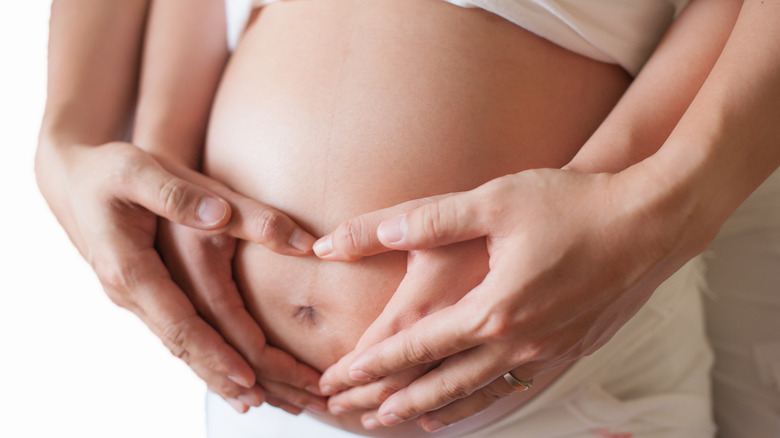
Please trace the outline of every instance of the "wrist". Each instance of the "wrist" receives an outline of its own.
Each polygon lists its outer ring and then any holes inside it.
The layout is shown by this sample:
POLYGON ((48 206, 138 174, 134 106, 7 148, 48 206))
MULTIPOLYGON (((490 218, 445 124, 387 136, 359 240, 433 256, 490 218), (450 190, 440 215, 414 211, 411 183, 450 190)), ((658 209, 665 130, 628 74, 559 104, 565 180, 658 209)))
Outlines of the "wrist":
POLYGON ((705 147, 697 147, 689 143, 670 140, 661 151, 616 175, 619 184, 628 188, 627 196, 633 199, 632 210, 643 224, 643 228, 661 244, 665 258, 678 258, 685 261, 702 252, 712 241, 730 214, 740 203, 728 198, 734 194, 732 187, 723 187, 731 182, 714 169, 713 157, 707 153, 705 147))

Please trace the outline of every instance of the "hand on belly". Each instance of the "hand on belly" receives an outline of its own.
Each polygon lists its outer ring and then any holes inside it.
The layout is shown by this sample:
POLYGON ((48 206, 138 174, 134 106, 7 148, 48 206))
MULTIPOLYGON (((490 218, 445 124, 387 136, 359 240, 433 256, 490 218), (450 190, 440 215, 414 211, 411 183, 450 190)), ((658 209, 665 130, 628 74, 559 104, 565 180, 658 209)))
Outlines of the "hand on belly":
POLYGON ((280 256, 257 244, 242 243, 237 252, 235 262, 236 276, 247 306, 267 333, 269 340, 319 370, 324 370, 353 349, 371 345, 410 325, 423 316, 455 303, 482 280, 487 272, 487 255, 483 238, 451 246, 415 252, 390 252, 347 263, 321 261, 315 257, 299 258, 280 256), (407 270, 413 273, 414 282, 399 285, 407 270), (384 308, 385 319, 376 320, 384 308))
MULTIPOLYGON (((280 256, 259 245, 245 243, 238 249, 235 260, 236 278, 248 308, 264 329, 270 343, 282 348, 317 369, 324 370, 347 354, 372 345, 409 326, 424 316, 455 303, 480 282, 488 271, 488 256, 483 238, 450 246, 414 252, 391 252, 348 263, 328 262, 312 257, 306 259, 280 256), (400 283, 407 271, 413 274, 414 282, 400 283)), ((361 417, 372 418, 372 410, 379 406, 385 398, 376 398, 376 393, 390 395, 384 391, 377 391, 378 387, 401 389, 427 371, 427 367, 399 373, 363 387, 366 398, 360 398, 360 388, 345 396, 332 398, 331 407, 340 417, 317 416, 323 421, 356 431, 361 422, 361 417)), ((387 430, 388 436, 410 435, 424 433, 416 424, 410 423, 387 430)))
MULTIPOLYGON (((620 68, 591 61, 564 50, 482 10, 460 8, 443 2, 411 0, 332 0, 328 2, 278 2, 264 9, 245 35, 226 72, 214 106, 203 170, 242 193, 280 209, 315 235, 322 235, 352 216, 424 196, 471 189, 491 179, 532 167, 557 167, 566 163, 596 128, 626 87, 628 79, 620 68)), ((407 253, 393 252, 350 263, 323 262, 314 257, 289 259, 252 244, 241 244, 234 264, 246 302, 272 342, 322 371, 356 346, 399 329, 420 316, 451 303, 482 279, 487 268, 484 243, 479 241, 451 251, 414 254, 408 269, 430 270, 430 284, 413 285, 426 294, 394 294, 407 269, 407 253), (371 325, 387 303, 393 316, 371 325), (443 275, 444 265, 456 268, 443 275)), ((357 418, 350 429, 361 429, 357 418)), ((388 436, 401 436, 395 429, 388 436)))

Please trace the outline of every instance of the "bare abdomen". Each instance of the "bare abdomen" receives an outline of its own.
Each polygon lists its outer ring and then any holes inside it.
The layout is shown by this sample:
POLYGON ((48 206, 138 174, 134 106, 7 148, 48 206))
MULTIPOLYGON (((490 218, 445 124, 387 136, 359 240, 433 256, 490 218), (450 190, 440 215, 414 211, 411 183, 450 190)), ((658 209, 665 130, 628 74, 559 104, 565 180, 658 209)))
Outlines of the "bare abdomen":
MULTIPOLYGON (((251 25, 230 62, 218 94, 209 131, 205 170, 240 192, 285 211, 316 236, 323 235, 349 217, 411 199, 473 188, 493 178, 530 168, 562 166, 577 152, 624 91, 630 79, 619 67, 598 63, 567 51, 485 11, 460 8, 438 0, 301 0, 276 3, 263 9, 251 25)), ((381 311, 405 273, 406 254, 390 253, 347 264, 281 256, 253 244, 242 244, 236 257, 237 278, 251 310, 273 342, 321 370, 352 349, 359 336, 381 311)))

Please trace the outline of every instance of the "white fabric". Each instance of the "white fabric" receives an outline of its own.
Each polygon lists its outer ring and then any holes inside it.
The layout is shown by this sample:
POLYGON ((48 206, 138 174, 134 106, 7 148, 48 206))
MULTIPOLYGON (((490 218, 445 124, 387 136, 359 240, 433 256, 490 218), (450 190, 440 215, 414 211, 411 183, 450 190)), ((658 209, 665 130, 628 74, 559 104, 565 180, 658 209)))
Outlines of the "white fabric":
MULTIPOLYGON (((712 356, 705 338, 702 308, 697 286, 702 280, 699 260, 695 259, 663 284, 638 314, 606 345, 596 353, 579 361, 529 403, 500 420, 477 431, 460 436, 464 438, 594 438, 614 436, 629 438, 710 438, 715 435, 711 416, 709 371, 712 361, 712 356)), ((208 438, 303 437, 348 438, 354 435, 318 422, 304 415, 294 417, 270 406, 252 409, 249 414, 238 414, 217 396, 210 393, 207 404, 208 438)), ((442 435, 434 432, 433 438, 442 435)))
MULTIPOLYGON (((637 74, 680 9, 690 0, 443 0, 462 7, 478 7, 496 14, 564 48, 596 60, 620 65, 633 75, 637 74)), ((226 0, 228 12, 228 41, 233 50, 246 24, 252 8, 264 6, 280 0, 226 0)))
MULTIPOLYGON (((780 172, 778 171, 733 215, 709 249, 703 254, 707 286, 701 288, 706 294, 707 329, 716 353, 714 376, 715 413, 719 426, 718 438, 778 438, 780 434, 780 172)), ((673 17, 686 4, 687 0, 570 0, 551 1, 530 0, 444 0, 465 7, 480 7, 502 16, 568 49, 592 58, 620 64, 629 72, 635 73, 673 17)), ((234 47, 251 12, 252 0, 226 0, 230 45, 234 47)), ((265 0, 264 5, 278 0, 265 0)), ((316 436, 300 434, 291 436, 316 436)))
POLYGON ((227 29, 227 42, 231 52, 237 45, 240 37, 246 25, 251 13, 252 7, 252 0, 225 0, 227 29))
POLYGON ((718 438, 780 438, 780 170, 778 170, 731 216, 713 243, 704 253, 706 287, 704 291, 709 336, 716 354, 716 360, 713 373, 715 414, 719 429, 718 438))

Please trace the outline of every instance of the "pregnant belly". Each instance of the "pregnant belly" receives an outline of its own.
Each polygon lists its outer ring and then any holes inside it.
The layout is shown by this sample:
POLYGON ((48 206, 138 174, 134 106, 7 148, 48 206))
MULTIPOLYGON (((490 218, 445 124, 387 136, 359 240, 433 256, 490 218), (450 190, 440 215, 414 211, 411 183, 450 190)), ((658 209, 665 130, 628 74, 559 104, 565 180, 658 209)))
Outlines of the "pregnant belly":
MULTIPOLYGON (((592 61, 565 50, 483 10, 462 8, 436 0, 302 0, 276 3, 262 9, 250 25, 229 64, 214 105, 204 163, 206 171, 238 191, 284 211, 317 237, 330 231, 342 221, 359 214, 425 196, 471 189, 493 178, 531 168, 562 166, 572 157, 606 115, 627 86, 629 78, 620 68, 592 61)), ((406 272, 406 254, 387 253, 352 263, 323 262, 316 259, 279 256, 258 245, 245 243, 240 245, 235 262, 238 281, 248 306, 272 341, 321 371, 351 350, 367 326, 378 316, 406 272)), ((484 245, 477 247, 469 278, 484 276, 484 245)), ((341 420, 344 428, 360 427, 354 420, 341 420)))

